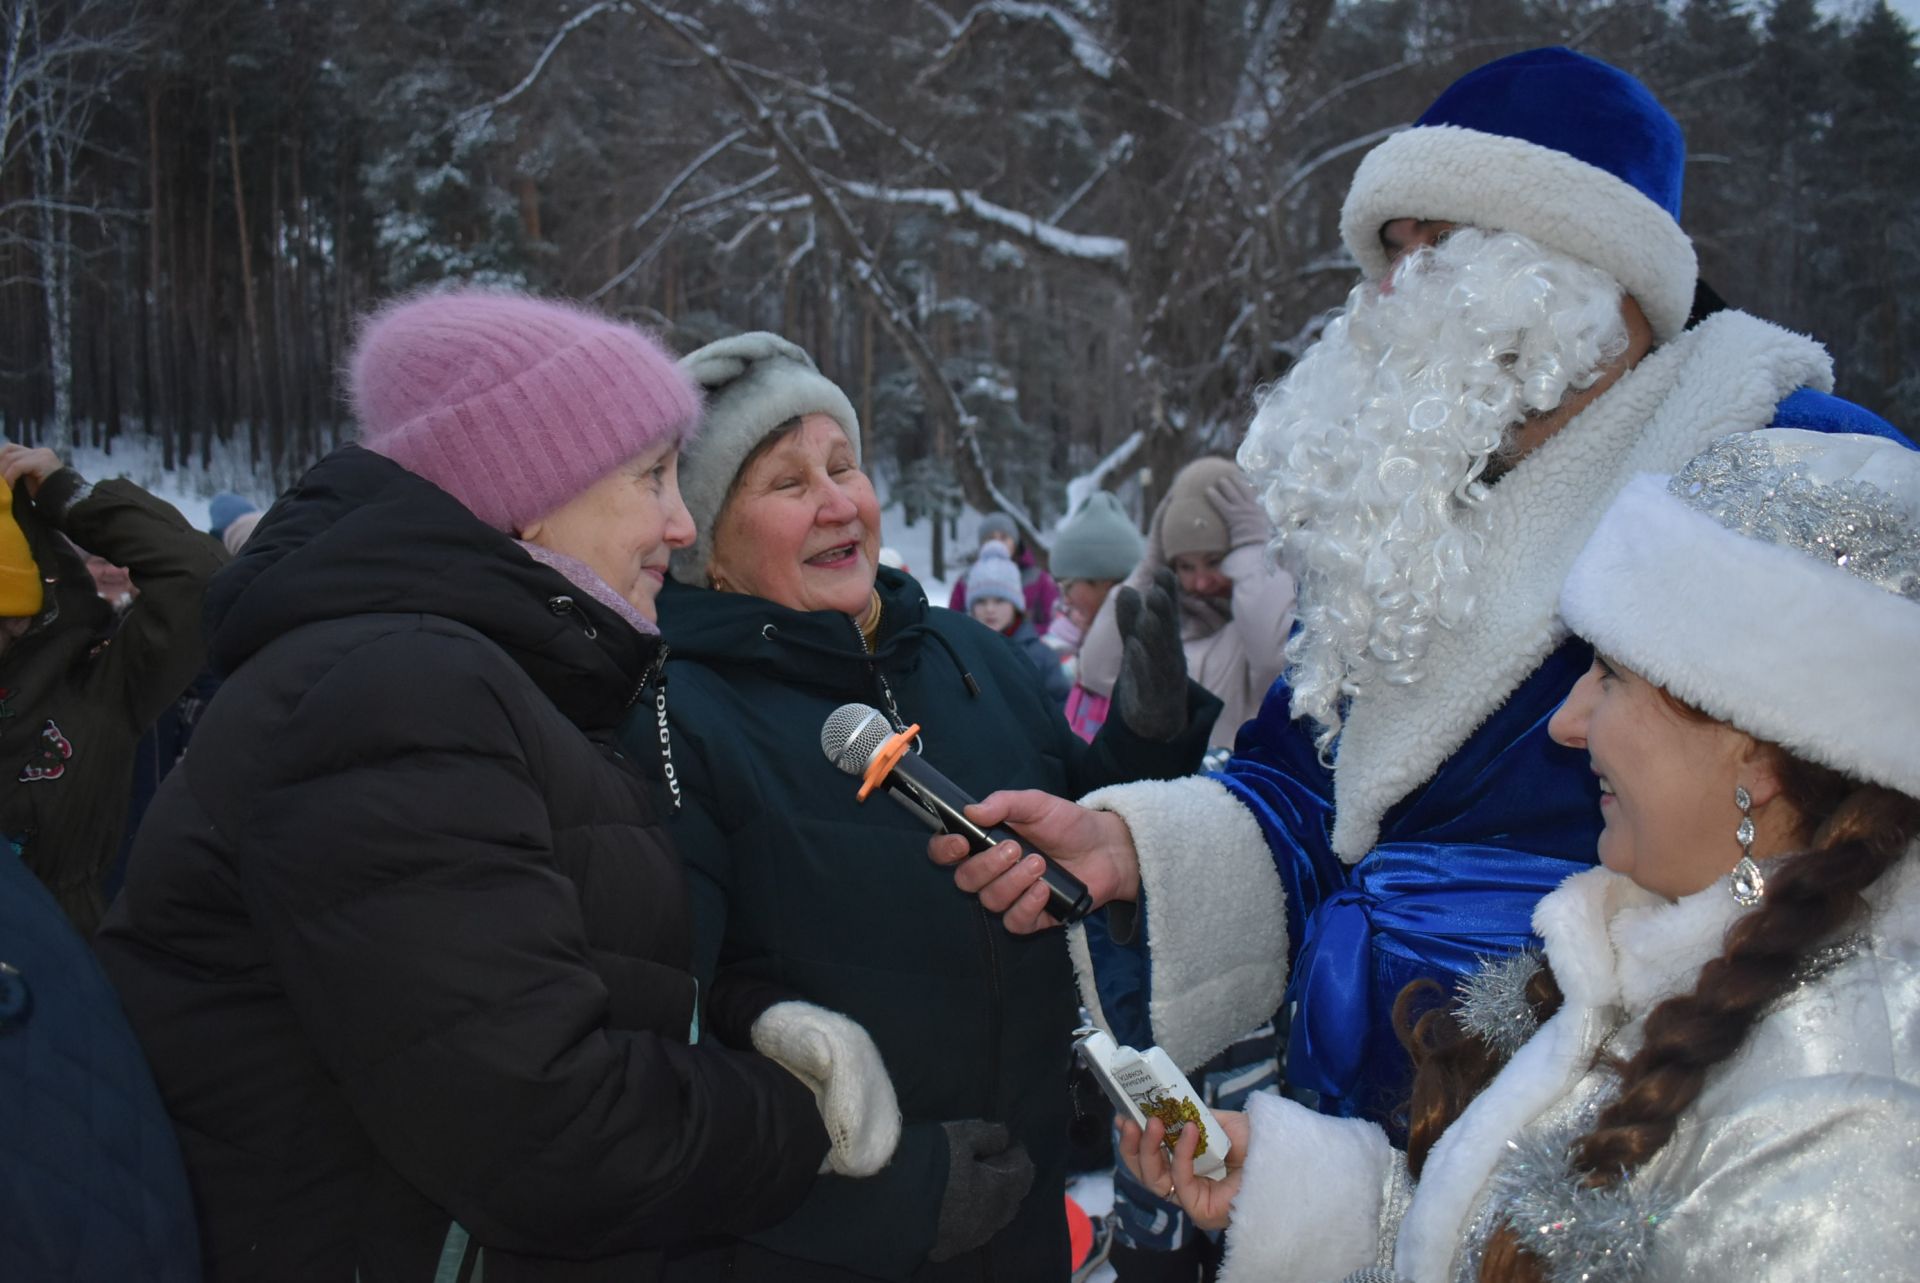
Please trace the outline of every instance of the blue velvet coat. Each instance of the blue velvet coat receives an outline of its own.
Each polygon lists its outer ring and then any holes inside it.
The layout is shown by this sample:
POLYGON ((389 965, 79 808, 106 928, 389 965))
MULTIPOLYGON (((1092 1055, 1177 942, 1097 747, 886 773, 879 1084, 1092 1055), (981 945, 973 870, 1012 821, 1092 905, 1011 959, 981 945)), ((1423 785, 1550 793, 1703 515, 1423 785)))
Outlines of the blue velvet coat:
MULTIPOLYGON (((1234 756, 1215 778, 1253 814, 1272 855, 1286 898, 1289 975, 1286 997, 1294 1012, 1286 1075, 1292 1089, 1314 1093, 1324 1112, 1381 1122, 1397 1137, 1410 1079, 1410 1064, 1393 1031, 1394 1000, 1408 983, 1427 978, 1447 991, 1482 958, 1539 946, 1530 923, 1535 902, 1570 875, 1594 863, 1600 824, 1597 783, 1584 752, 1556 746, 1547 735, 1547 722, 1591 660, 1591 647, 1568 637, 1546 656, 1430 776, 1381 815, 1377 840, 1360 860, 1348 865, 1333 849, 1334 773, 1317 759, 1310 725, 1289 717, 1290 689, 1276 682, 1257 717, 1241 728, 1234 756)), ((1120 1041, 1143 1047, 1157 1040, 1145 1014, 1153 968, 1143 943, 1119 947, 1098 918, 1089 922, 1087 936, 1104 1013, 1120 1041)), ((1867 434, 1913 444, 1882 419, 1839 398, 1804 387, 1779 401, 1771 426, 1867 434)))

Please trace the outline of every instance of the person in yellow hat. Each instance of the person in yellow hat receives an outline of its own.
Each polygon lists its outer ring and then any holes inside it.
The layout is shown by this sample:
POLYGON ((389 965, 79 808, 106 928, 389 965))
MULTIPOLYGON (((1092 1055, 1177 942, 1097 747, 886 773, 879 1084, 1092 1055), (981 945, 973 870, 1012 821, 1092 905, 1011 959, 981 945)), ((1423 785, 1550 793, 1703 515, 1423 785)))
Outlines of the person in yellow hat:
POLYGON ((200 617, 206 584, 226 559, 220 546, 192 527, 175 509, 126 480, 90 484, 49 449, 0 442, 0 837, 52 895, 83 935, 91 936, 103 910, 99 888, 102 872, 118 850, 127 812, 135 748, 140 737, 201 669, 205 656, 200 617), (121 618, 97 593, 80 547, 130 569, 141 593, 121 618))
POLYGON ((4 654, 6 644, 22 633, 40 611, 44 598, 39 572, 23 531, 13 516, 12 489, 0 487, 0 654, 4 654))

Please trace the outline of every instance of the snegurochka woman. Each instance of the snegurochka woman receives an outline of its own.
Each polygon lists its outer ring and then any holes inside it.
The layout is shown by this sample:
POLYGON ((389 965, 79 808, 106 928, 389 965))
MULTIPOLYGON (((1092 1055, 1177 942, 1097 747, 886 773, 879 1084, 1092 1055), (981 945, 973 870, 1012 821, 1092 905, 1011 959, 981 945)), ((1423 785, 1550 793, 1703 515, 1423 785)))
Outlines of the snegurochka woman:
POLYGON ((227 678, 198 725, 191 753, 156 794, 99 945, 174 1120, 199 1208, 207 1279, 349 1283, 662 1278, 676 1242, 774 1223, 802 1199, 825 1158, 835 1172, 875 1171, 888 1156, 898 1125, 872 1043, 846 1018, 795 1002, 769 1002, 741 1017, 771 1060, 699 1039, 686 878, 664 824, 663 743, 622 762, 611 744, 620 714, 637 699, 654 708, 662 649, 653 604, 672 552, 695 536, 675 481, 677 455, 698 421, 698 393, 665 352, 640 331, 561 304, 468 291, 401 301, 364 324, 347 375, 361 440, 317 463, 272 509, 209 595, 210 655, 227 678))
MULTIPOLYGON (((878 564, 880 506, 861 465, 857 419, 846 397, 799 348, 771 334, 747 334, 706 346, 684 360, 709 397, 701 434, 682 465, 682 484, 702 537, 674 555, 674 580, 660 595, 661 625, 670 642, 671 733, 685 805, 672 829, 693 873, 704 969, 759 977, 852 1017, 873 1034, 898 1092, 904 1124, 894 1161, 867 1181, 823 1177, 799 1212, 774 1229, 715 1246, 699 1264, 711 1276, 746 1280, 929 1279, 1061 1280, 1069 1271, 1063 1188, 1070 1104, 1066 1081, 1077 1006, 1067 953, 1058 941, 1015 938, 925 860, 926 827, 886 797, 857 802, 857 783, 821 754, 821 726, 841 704, 870 704, 900 727, 918 723, 926 762, 976 795, 1016 784, 1077 793, 1111 781, 1192 771, 1219 704, 1184 679, 1171 600, 1144 606, 1136 656, 1102 735, 1090 746, 1073 736, 1030 662, 1001 635, 960 613, 931 608, 915 580, 878 564)), ((653 753, 658 729, 643 710, 627 723, 629 754, 653 753)), ((714 1012, 713 1028, 729 1037, 725 1012, 714 1012)))
POLYGON ((1595 645, 1597 658, 1549 724, 1556 741, 1587 753, 1601 786, 1600 868, 1578 873, 1541 901, 1532 920, 1545 952, 1487 964, 1452 1000, 1409 986, 1397 1015, 1416 1064, 1407 1153, 1394 1152, 1380 1128, 1265 1096, 1228 1121, 1241 1159, 1219 1185, 1192 1176, 1192 1141, 1182 1136, 1169 1177, 1157 1126, 1129 1146, 1129 1161, 1212 1224, 1232 1216, 1225 1280, 1452 1280, 1891 1280, 1913 1278, 1920 1227, 1920 667, 1920 454, 1878 438, 1772 430, 1725 437, 1671 477, 1641 476, 1622 490, 1572 567, 1560 600, 1566 624, 1595 645))

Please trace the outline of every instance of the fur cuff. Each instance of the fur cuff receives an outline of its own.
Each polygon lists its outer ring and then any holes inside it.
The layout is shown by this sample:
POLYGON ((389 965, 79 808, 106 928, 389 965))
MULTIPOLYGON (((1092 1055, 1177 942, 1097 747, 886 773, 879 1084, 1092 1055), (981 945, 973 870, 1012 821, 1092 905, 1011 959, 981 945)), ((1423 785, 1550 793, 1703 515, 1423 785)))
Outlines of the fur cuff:
POLYGON ((862 1026, 842 1014, 804 1002, 788 1001, 770 1006, 753 1024, 750 1038, 755 1049, 801 1079, 813 1092, 832 1145, 822 1170, 853 1177, 870 1176, 888 1164, 899 1141, 901 1120, 895 1092, 877 1047, 862 1026))
POLYGON ((1409 217, 1467 224, 1486 230, 1515 232, 1589 263, 1610 275, 1639 303, 1661 342, 1682 332, 1692 305, 1698 266, 1692 243, 1674 219, 1651 199, 1614 175, 1565 153, 1529 142, 1454 126, 1424 126, 1403 131, 1376 147, 1360 164, 1341 212, 1341 236, 1370 279, 1384 276, 1389 261, 1378 234, 1387 221, 1409 217))
MULTIPOLYGON (((1288 947, 1284 891, 1266 842, 1253 815, 1218 782, 1201 776, 1176 780, 1143 782, 1101 790, 1082 800, 1082 805, 1119 814, 1127 823, 1137 852, 1152 980, 1149 1014, 1156 1044, 1188 1072, 1273 1016, 1284 996, 1288 947)), ((1072 951, 1090 1009, 1099 1010, 1083 942, 1072 951)))
POLYGON ((1796 550, 1737 535, 1668 493, 1664 476, 1642 475, 1625 486, 1574 564, 1563 589, 1560 607, 1569 625, 1596 646, 1691 705, 1805 757, 1912 795, 1920 795, 1920 611, 1913 602, 1837 571, 1796 550))
POLYGON ((1388 1227, 1383 1227, 1383 1212, 1395 1173, 1394 1152, 1380 1128, 1365 1121, 1327 1117, 1274 1094, 1258 1094, 1248 1101, 1251 1134, 1242 1185, 1234 1200, 1221 1283, 1321 1283, 1377 1263, 1388 1227))

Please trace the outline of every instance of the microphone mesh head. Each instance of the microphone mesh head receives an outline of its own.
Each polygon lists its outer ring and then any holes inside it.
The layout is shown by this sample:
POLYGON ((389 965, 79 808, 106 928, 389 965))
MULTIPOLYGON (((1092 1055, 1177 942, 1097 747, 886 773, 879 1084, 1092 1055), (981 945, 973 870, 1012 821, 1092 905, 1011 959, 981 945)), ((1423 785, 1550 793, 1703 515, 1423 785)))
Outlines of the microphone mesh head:
POLYGON ((821 747, 824 754, 837 768, 850 775, 863 775, 874 754, 893 733, 893 729, 877 708, 859 703, 849 703, 839 707, 826 720, 821 731, 821 747))

